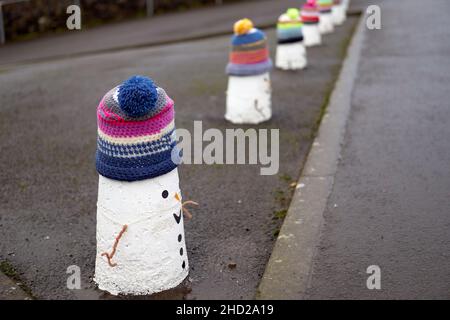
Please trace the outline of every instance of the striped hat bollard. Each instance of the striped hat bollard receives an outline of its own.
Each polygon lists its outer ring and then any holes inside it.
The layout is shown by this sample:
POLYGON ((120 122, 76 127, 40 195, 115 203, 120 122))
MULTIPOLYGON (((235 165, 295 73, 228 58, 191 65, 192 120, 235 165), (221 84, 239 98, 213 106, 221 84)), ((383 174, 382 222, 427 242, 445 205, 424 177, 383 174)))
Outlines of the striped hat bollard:
POLYGON ((341 25, 345 22, 346 18, 346 11, 344 5, 343 0, 334 0, 333 3, 332 12, 332 16, 333 24, 337 26, 341 25))
POLYGON ((317 5, 320 13, 319 30, 322 34, 328 34, 333 32, 334 31, 334 27, 332 15, 333 0, 316 0, 317 5))
POLYGON ((162 88, 156 86, 150 78, 135 75, 108 92, 99 103, 97 111, 98 135, 97 139, 96 166, 99 176, 97 211, 97 248, 94 280, 100 288, 114 295, 147 295, 176 287, 187 277, 189 268, 185 242, 183 212, 178 174, 179 153, 176 144, 174 117, 174 102, 162 88))
POLYGON ((320 20, 318 8, 314 0, 309 0, 302 6, 301 15, 301 19, 303 23, 302 29, 304 40, 304 45, 307 47, 313 46, 320 45, 322 41, 321 36, 319 29, 319 20, 320 20))
POLYGON ((225 119, 236 124, 256 124, 270 119, 272 115, 271 104, 271 94, 270 71, 272 67, 266 36, 264 32, 253 27, 253 23, 248 19, 243 19, 236 22, 234 26, 234 34, 231 40, 231 50, 226 70, 228 77, 228 86, 226 94, 226 108, 225 119))
POLYGON ((276 53, 276 67, 285 70, 296 70, 305 68, 307 65, 307 59, 306 50, 303 43, 302 22, 300 18, 300 14, 298 9, 292 8, 279 17, 277 25, 277 39, 278 41, 276 53))

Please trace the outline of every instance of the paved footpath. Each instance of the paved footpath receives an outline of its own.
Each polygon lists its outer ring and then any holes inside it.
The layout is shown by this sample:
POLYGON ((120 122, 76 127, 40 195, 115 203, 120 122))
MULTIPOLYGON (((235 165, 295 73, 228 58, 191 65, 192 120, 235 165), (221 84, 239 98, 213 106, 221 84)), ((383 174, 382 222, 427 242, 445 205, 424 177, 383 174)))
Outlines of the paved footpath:
POLYGON ((450 89, 450 31, 448 24, 449 1, 435 0, 431 6, 423 6, 423 1, 416 0, 382 1, 382 30, 367 31, 357 82, 353 93, 351 114, 334 186, 324 216, 325 221, 318 251, 314 263, 307 298, 352 298, 363 299, 404 298, 408 299, 427 298, 450 298, 450 89), (381 290, 368 290, 366 268, 371 265, 378 265, 381 269, 381 290), (433 17, 433 25, 429 25, 429 17, 433 17))
POLYGON ((0 66, 18 63, 53 59, 57 57, 63 57, 98 52, 145 46, 222 34, 230 34, 233 22, 246 16, 254 21, 255 25, 260 26, 274 25, 278 15, 289 7, 298 6, 300 2, 296 0, 254 0, 233 4, 206 8, 178 13, 160 15, 155 17, 107 25, 85 30, 68 32, 58 35, 41 38, 31 41, 8 44, 0 47, 0 66))

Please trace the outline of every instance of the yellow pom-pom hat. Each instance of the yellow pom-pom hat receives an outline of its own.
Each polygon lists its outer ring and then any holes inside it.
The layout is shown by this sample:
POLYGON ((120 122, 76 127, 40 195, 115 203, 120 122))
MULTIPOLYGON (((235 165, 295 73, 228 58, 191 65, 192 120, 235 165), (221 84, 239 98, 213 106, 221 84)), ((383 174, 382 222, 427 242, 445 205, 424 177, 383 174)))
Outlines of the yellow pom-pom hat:
POLYGON ((237 35, 242 35, 246 34, 252 30, 254 26, 252 21, 250 19, 246 18, 245 18, 238 21, 234 24, 234 33, 237 35))
POLYGON ((272 67, 272 62, 269 56, 269 53, 266 36, 264 32, 254 27, 252 21, 248 19, 244 19, 237 21, 234 25, 234 34, 231 41, 232 49, 230 55, 230 59, 225 72, 230 75, 241 76, 245 76, 261 74, 269 71, 272 67))

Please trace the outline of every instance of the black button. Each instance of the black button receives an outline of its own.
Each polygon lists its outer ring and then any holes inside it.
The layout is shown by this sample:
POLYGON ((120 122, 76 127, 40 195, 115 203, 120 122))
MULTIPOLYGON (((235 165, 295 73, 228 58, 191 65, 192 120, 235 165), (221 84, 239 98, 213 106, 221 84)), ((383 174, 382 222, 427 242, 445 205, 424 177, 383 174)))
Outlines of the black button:
POLYGON ((183 270, 186 266, 186 265, 185 261, 183 261, 182 266, 183 270))
POLYGON ((180 254, 182 257, 183 253, 183 248, 180 248, 180 254))
POLYGON ((182 240, 182 235, 180 235, 182 234, 178 235, 178 242, 181 242, 182 240))

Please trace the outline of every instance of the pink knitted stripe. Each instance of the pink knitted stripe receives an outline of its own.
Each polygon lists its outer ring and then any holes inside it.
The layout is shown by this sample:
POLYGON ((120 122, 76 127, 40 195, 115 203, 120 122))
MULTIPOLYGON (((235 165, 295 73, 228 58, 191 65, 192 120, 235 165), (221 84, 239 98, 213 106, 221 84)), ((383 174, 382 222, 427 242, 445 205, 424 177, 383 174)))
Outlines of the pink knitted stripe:
POLYGON ((125 120, 107 110, 104 105, 102 100, 98 108, 97 116, 99 129, 106 134, 113 137, 132 137, 156 134, 169 125, 174 117, 174 102, 169 98, 166 105, 159 114, 149 119, 142 121, 125 120), (100 110, 106 115, 106 118, 101 115, 100 110))

